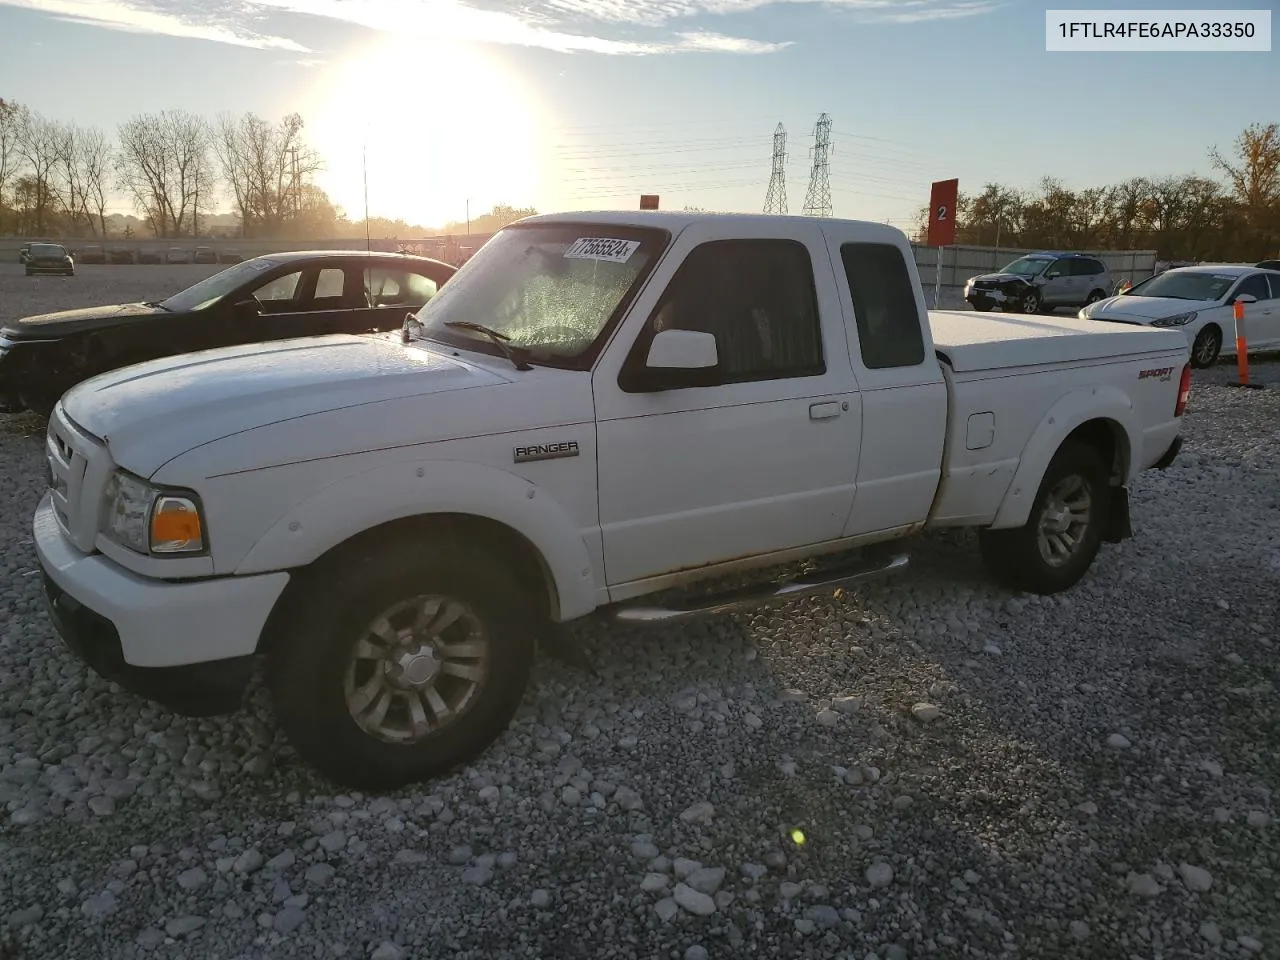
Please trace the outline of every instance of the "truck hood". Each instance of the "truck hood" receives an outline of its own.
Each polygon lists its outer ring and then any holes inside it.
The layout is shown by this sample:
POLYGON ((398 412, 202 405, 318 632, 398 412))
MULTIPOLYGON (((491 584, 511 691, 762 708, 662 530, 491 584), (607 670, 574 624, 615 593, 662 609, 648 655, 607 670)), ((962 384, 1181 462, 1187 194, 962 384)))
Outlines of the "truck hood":
POLYGON ((51 338, 111 326, 136 318, 148 317, 165 312, 157 307, 151 307, 144 303, 127 303, 70 310, 31 316, 0 324, 0 332, 14 340, 51 338))
POLYGON ((1201 311, 1222 306, 1218 301, 1198 301, 1170 298, 1131 296, 1115 296, 1098 302, 1085 310, 1085 316, 1090 319, 1111 319, 1144 322, 1194 311, 1201 311))
POLYGON ((397 334, 372 336, 334 335, 229 347, 155 360, 102 374, 76 385, 62 397, 62 409, 71 420, 106 443, 116 463, 147 477, 167 461, 191 449, 240 432, 309 415, 428 394, 511 382, 492 371, 460 360, 420 342, 404 345, 397 334))

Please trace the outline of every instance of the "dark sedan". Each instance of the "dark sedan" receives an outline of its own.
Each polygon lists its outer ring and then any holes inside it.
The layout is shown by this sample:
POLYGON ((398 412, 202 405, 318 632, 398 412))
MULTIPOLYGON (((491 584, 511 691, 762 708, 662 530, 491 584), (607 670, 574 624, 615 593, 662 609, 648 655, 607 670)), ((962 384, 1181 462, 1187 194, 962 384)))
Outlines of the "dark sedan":
POLYGON ((74 275, 74 261, 66 248, 59 244, 45 243, 34 243, 30 245, 25 263, 26 276, 41 274, 74 275))
POLYGON ((322 334, 378 332, 400 328, 407 312, 418 310, 457 270, 449 264, 422 257, 380 252, 310 251, 267 255, 240 262, 164 300, 81 309, 30 317, 0 326, 0 409, 10 412, 30 409, 46 417, 63 393, 78 382, 103 372, 151 359, 225 346, 322 334))

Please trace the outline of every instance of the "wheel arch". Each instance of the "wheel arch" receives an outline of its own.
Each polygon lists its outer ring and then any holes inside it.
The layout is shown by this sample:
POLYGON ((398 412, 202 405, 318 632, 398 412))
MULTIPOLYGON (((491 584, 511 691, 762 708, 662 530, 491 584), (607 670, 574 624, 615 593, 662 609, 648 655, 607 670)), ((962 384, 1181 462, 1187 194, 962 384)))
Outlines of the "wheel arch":
POLYGON ((554 573, 540 550, 523 534, 504 523, 482 515, 463 513, 434 513, 410 515, 387 521, 354 534, 334 545, 305 565, 291 570, 289 581, 264 624, 257 647, 257 653, 268 653, 280 640, 289 623, 296 617, 309 594, 344 565, 392 544, 407 542, 425 544, 464 540, 482 547, 507 563, 518 580, 529 589, 538 606, 539 614, 553 620, 561 615, 561 598, 554 573))
POLYGON ((1023 526, 1027 520, 1043 476, 1054 456, 1068 441, 1085 443, 1096 448, 1109 468, 1111 486, 1125 486, 1133 477, 1135 440, 1141 433, 1128 396, 1115 387, 1082 390, 1062 398, 1044 417, 1025 446, 1013 479, 991 525, 992 530, 1023 526))

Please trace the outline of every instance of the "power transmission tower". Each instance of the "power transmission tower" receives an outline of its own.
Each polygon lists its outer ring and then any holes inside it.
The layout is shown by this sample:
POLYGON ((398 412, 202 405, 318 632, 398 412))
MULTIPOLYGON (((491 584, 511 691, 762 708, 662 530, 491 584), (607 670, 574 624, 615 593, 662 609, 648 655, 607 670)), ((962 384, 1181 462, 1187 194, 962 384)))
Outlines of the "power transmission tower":
POLYGON ((824 112, 819 118, 815 127, 814 144, 811 153, 813 160, 810 180, 802 211, 805 216, 832 217, 832 206, 829 174, 831 142, 831 118, 824 112))
POLYGON ((787 135, 782 123, 778 123, 773 136, 772 172, 764 205, 764 214, 788 214, 785 173, 787 135))

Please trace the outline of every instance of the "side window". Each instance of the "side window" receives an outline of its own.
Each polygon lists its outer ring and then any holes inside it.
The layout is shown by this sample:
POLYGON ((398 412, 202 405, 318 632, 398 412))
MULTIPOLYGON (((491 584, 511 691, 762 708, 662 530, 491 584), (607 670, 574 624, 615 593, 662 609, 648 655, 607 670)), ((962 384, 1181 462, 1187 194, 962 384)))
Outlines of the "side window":
POLYGON ((300 285, 302 274, 300 270, 271 280, 255 289, 252 294, 265 308, 274 307, 278 309, 289 306, 294 300, 300 285))
POLYGON ((915 289, 902 252, 895 245, 880 243, 848 243, 841 246, 841 256, 852 299, 862 360, 867 369, 883 369, 918 365, 924 361, 925 355, 921 318, 915 297, 915 289))
MULTIPOLYGON (((1052 274, 1056 273, 1061 277, 1068 277, 1072 275, 1072 265, 1070 259, 1059 259, 1052 262, 1045 271, 1045 276, 1048 280, 1052 274)), ((1052 279, 1059 279, 1057 277, 1052 279)))
MULTIPOLYGON (((344 271, 340 268, 324 268, 319 271, 313 297, 317 301, 334 301, 340 303, 343 297, 344 289, 344 271)), ((320 306, 328 306, 328 304, 320 304, 320 306)))
POLYGON ((1089 260, 1089 273, 1093 276, 1100 276, 1107 272, 1106 264, 1097 260, 1089 260))
POLYGON ((417 310, 436 294, 436 284, 425 276, 407 271, 377 267, 365 269, 365 285, 369 304, 374 307, 405 307, 417 310))
POLYGON ((1235 291, 1235 295, 1244 294, 1252 294, 1258 301, 1270 299, 1271 295, 1266 276, 1262 274, 1255 274, 1246 278, 1235 291))
POLYGON ((821 375, 825 370, 816 291, 809 251, 795 240, 716 240, 697 246, 682 263, 656 307, 646 334, 638 345, 646 349, 652 334, 667 328, 708 332, 716 336, 722 382, 731 383, 821 375))

